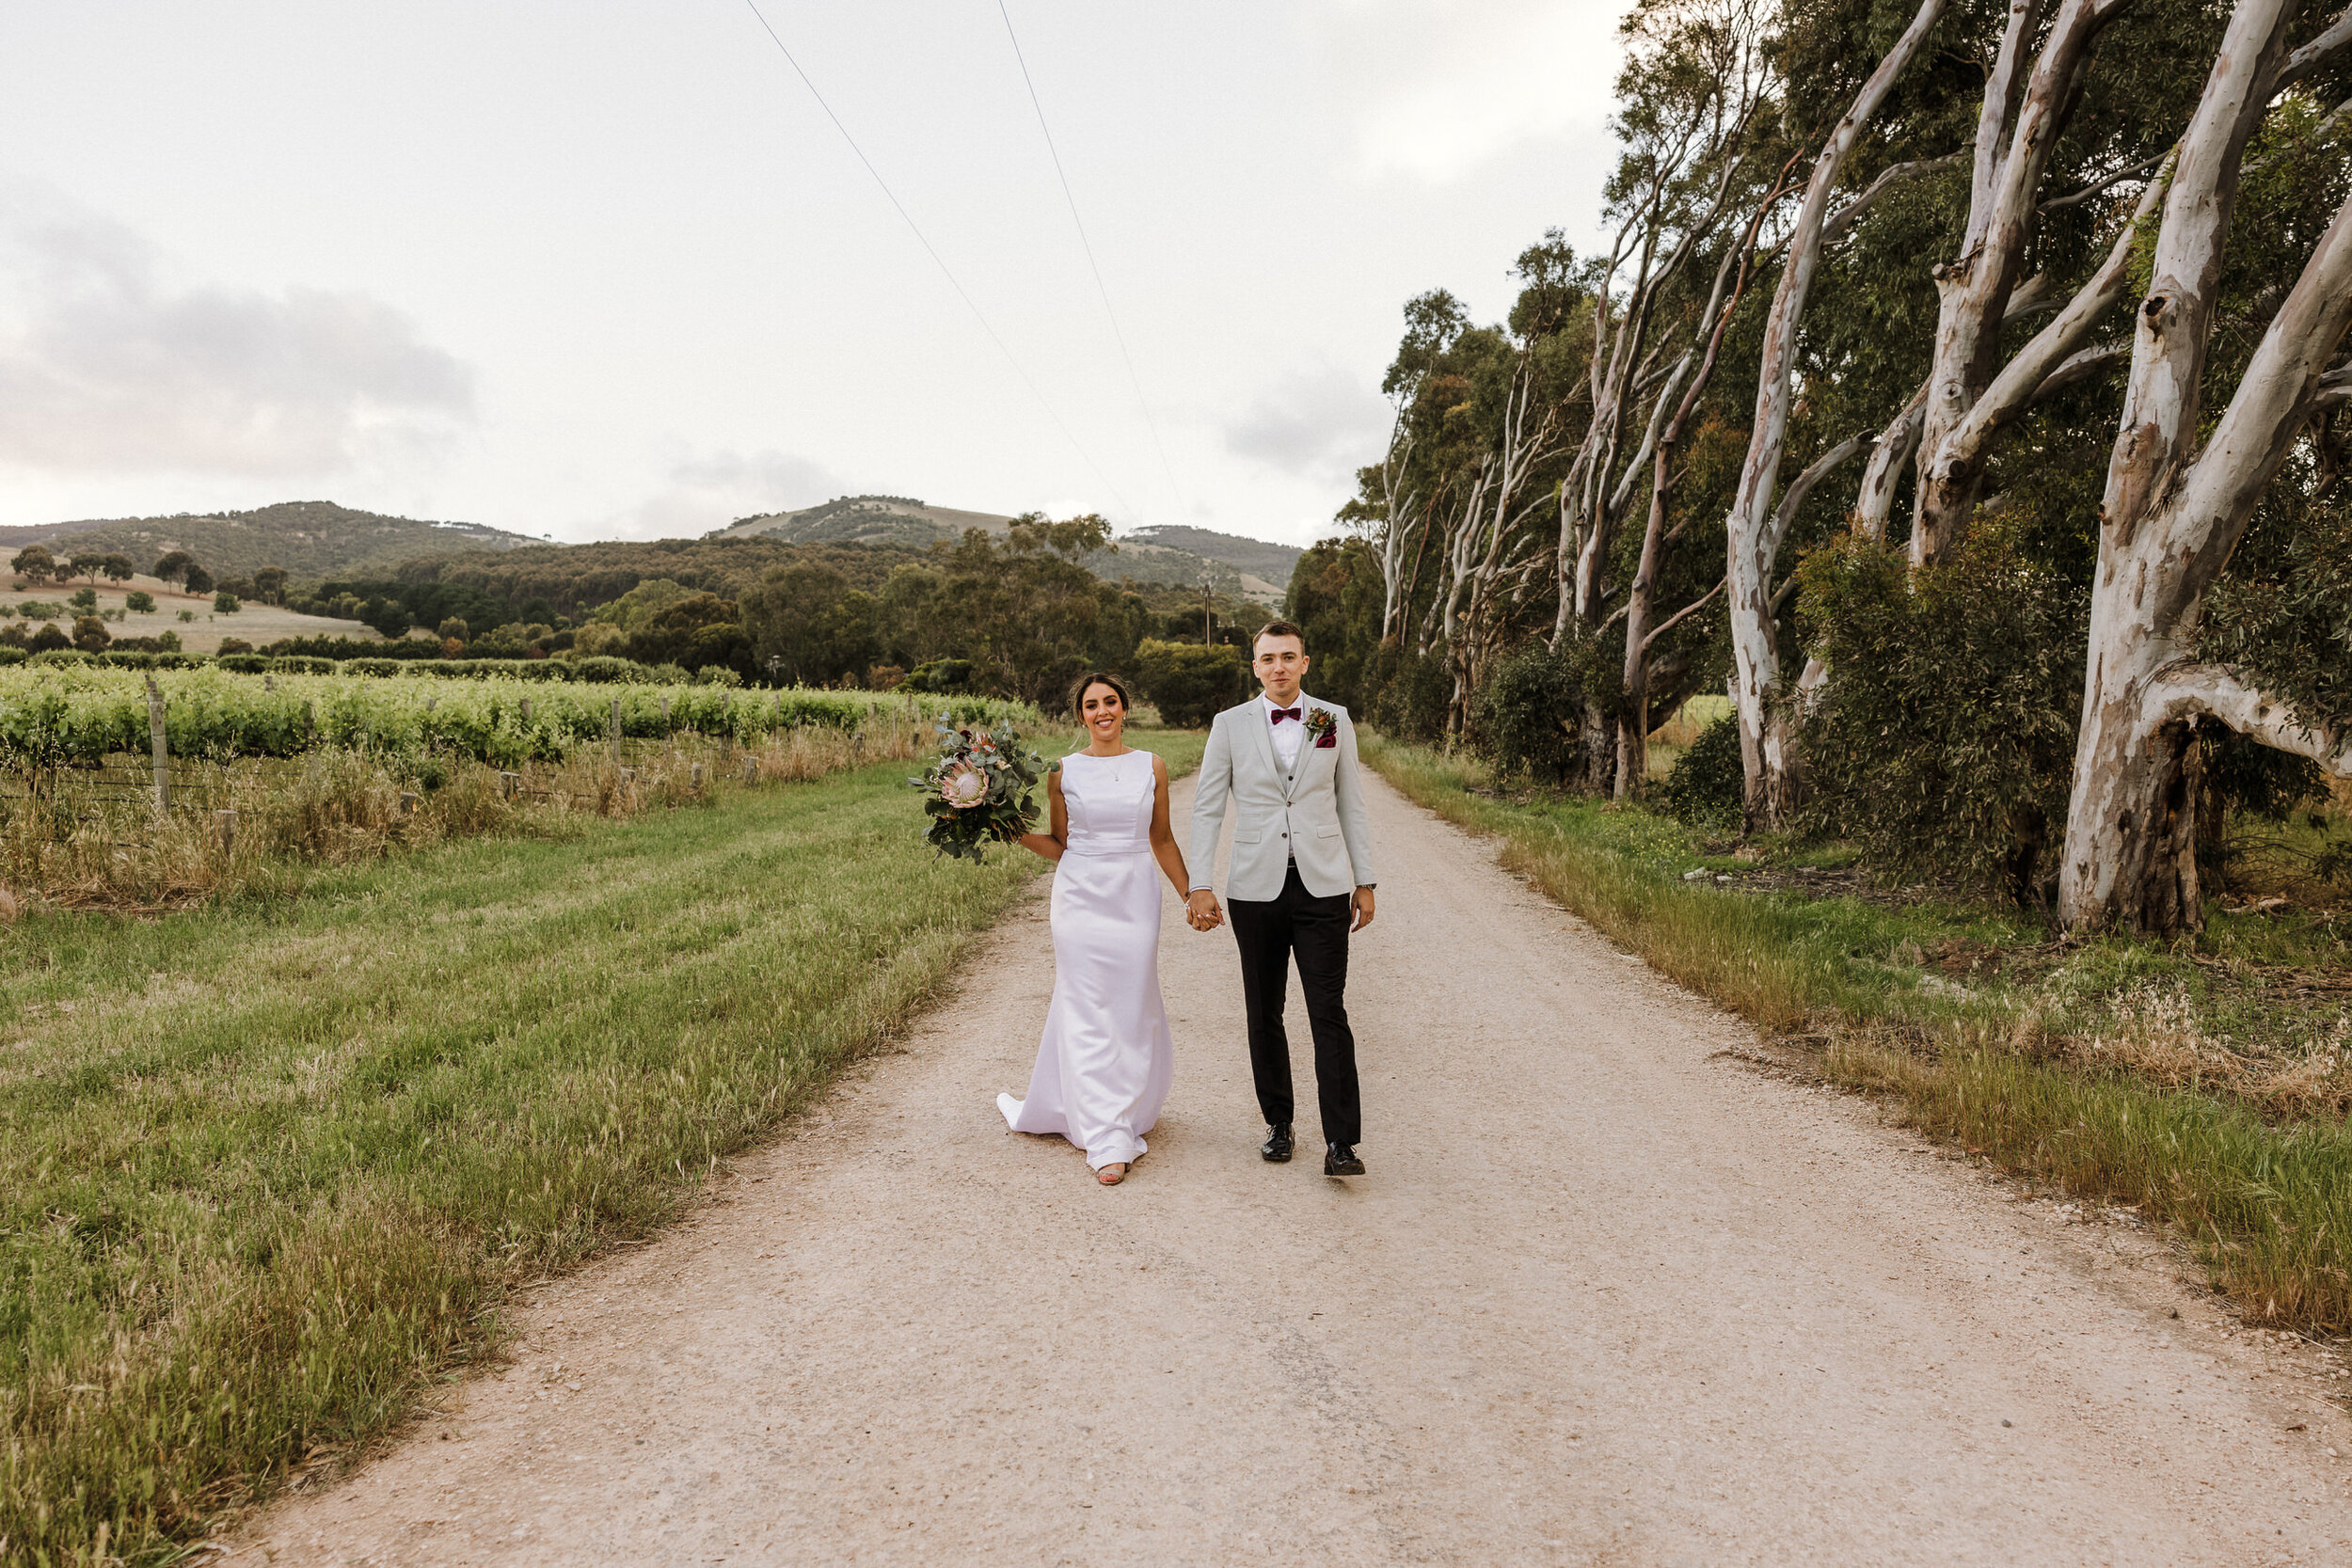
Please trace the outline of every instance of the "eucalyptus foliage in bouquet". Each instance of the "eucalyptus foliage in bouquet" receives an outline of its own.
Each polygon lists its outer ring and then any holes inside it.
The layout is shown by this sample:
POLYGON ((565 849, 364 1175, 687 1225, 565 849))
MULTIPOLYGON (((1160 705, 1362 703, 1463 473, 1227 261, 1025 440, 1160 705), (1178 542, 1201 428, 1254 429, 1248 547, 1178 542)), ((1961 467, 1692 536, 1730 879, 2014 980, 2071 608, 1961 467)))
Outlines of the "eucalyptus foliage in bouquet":
POLYGON ((981 862, 988 843, 1011 843, 1027 832, 1035 815, 1032 794, 1044 769, 1043 758, 1022 743, 1017 730, 1008 721, 992 730, 958 727, 951 715, 943 714, 936 724, 940 756, 920 777, 909 779, 910 785, 926 791, 925 810, 931 820, 925 838, 939 853, 981 862))

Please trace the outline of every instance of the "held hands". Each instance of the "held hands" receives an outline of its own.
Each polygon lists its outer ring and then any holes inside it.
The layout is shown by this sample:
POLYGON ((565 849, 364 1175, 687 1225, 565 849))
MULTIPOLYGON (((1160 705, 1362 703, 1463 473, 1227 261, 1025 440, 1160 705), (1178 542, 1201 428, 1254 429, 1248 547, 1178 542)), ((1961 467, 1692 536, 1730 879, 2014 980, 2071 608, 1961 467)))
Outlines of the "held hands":
POLYGON ((1191 892, 1187 903, 1187 922, 1197 932, 1214 930, 1224 924, 1224 913, 1213 891, 1203 888, 1191 892))

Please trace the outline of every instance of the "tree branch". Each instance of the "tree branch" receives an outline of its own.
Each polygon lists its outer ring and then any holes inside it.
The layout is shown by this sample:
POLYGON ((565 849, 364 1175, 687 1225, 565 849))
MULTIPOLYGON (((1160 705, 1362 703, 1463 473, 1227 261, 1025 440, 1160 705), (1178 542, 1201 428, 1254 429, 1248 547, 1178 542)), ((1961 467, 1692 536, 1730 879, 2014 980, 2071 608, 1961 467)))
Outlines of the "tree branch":
POLYGON ((2283 90, 2329 63, 2332 57, 2352 44, 2352 8, 2347 8, 2319 36, 2288 55, 2276 84, 2278 90, 2283 90))
POLYGON ((2098 374, 2112 366, 2129 360, 2133 346, 2127 338, 2078 351, 2058 364, 2034 389, 2028 402, 2040 402, 2066 387, 2098 374))
POLYGON ((1701 597, 1665 619, 1644 639, 1644 654, 1670 630, 1685 619, 1701 610, 1722 593, 1728 580, 1727 577, 1722 578, 1701 597))
POLYGON ((2139 722, 2150 731, 2193 717, 2210 717, 2274 749, 2309 758, 2337 776, 2352 776, 2352 739, 2298 719, 2285 702, 2252 686, 2223 666, 2185 661, 2164 668, 2143 690, 2139 722))
POLYGON ((1868 432, 1848 437, 1819 457, 1792 481, 1779 501, 1772 523, 1772 546, 1775 553, 1785 540, 1796 515, 1814 487, 1831 471, 1860 451, 1874 444, 1876 436, 1868 432))
POLYGON ((2169 150, 2142 162, 2119 170, 2082 189, 2065 196, 2053 198, 2041 204, 2039 214, 2047 214, 2091 200, 2117 183, 2152 172, 2160 167, 2169 153, 2169 150))
POLYGON ((1821 244, 1827 245, 1835 243, 1892 188, 1912 178, 1938 172, 1967 158, 1966 151, 1956 151, 1937 158, 1910 161, 1891 166, 1881 173, 1863 192, 1825 219, 1821 231, 1821 244))

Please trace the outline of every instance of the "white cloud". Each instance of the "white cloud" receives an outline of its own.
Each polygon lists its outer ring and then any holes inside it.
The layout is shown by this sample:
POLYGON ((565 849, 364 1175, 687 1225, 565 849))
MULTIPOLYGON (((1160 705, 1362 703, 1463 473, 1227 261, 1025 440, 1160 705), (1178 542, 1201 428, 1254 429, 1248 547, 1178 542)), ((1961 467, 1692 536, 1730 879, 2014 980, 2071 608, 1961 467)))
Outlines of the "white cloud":
POLYGON ((1389 405, 1364 384, 1363 376, 1330 364, 1314 371, 1292 372, 1262 393, 1239 418, 1227 422, 1223 434, 1228 450, 1311 482, 1351 485, 1356 469, 1378 459, 1391 422, 1389 405))
POLYGON ((743 517, 804 507, 844 493, 846 486, 830 469, 813 460, 771 450, 749 454, 723 451, 683 460, 673 466, 664 487, 635 505, 600 522, 591 531, 592 536, 642 539, 698 537, 743 517))
POLYGON ((463 361, 423 341, 406 315, 367 295, 293 287, 280 294, 177 279, 159 249, 134 230, 36 188, 0 188, 0 465, 42 472, 116 475, 152 472, 271 477, 328 476, 386 460, 410 459, 445 442, 472 414, 472 372, 463 361))
POLYGON ((1359 171, 1368 176, 1401 173, 1431 181, 1447 180, 1528 142, 1596 132, 1608 114, 1621 55, 1615 30, 1622 0, 1311 0, 1307 27, 1353 125, 1359 171))

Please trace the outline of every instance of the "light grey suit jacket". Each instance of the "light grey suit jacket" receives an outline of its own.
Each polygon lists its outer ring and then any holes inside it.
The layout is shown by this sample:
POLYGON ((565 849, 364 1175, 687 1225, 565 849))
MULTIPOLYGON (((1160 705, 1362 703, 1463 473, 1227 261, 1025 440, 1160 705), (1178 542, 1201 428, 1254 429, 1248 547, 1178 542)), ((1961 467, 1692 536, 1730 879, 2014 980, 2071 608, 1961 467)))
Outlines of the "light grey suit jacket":
POLYGON ((1375 883, 1371 839, 1358 773, 1358 755, 1352 722, 1343 707, 1301 694, 1301 707, 1328 710, 1336 719, 1336 746, 1322 749, 1304 736, 1293 769, 1285 771, 1273 742, 1267 710, 1257 698, 1216 715, 1200 768, 1194 799, 1188 866, 1193 890, 1211 888, 1216 847, 1229 797, 1235 808, 1235 831, 1226 896, 1246 901, 1272 901, 1280 895, 1288 866, 1294 858, 1304 888, 1316 897, 1338 895, 1375 883))

